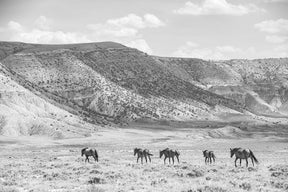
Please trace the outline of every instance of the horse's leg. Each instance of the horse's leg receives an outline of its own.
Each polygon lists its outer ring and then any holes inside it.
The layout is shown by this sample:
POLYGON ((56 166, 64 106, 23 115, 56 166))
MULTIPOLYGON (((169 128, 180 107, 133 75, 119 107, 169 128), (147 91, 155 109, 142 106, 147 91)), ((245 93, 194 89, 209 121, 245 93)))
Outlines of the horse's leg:
POLYGON ((240 157, 240 165, 241 167, 242 160, 240 157))
POLYGON ((148 157, 151 164, 151 158, 149 154, 148 157))
POLYGON ((235 167, 237 167, 236 163, 238 159, 238 157, 236 157, 235 162, 235 167))
POLYGON ((143 164, 143 156, 141 156, 141 164, 143 164))
POLYGON ((143 156, 145 157, 145 160, 147 164, 147 155, 143 156))
POLYGON ((85 162, 88 161, 89 163, 89 160, 88 155, 85 155, 86 159, 85 158, 85 162))
POLYGON ((173 165, 174 163, 174 157, 173 155, 172 159, 173 165))
POLYGON ((215 164, 215 158, 213 156, 213 161, 215 164))
POLYGON ((165 156, 164 160, 164 164, 166 164, 166 162, 167 156, 165 156))
POLYGON ((171 163, 170 158, 171 157, 167 157, 169 158, 169 165, 171 163))
POLYGON ((138 162, 138 161, 140 157, 141 156, 137 156, 137 164, 138 162))
POLYGON ((248 167, 248 161, 247 157, 245 158, 246 162, 246 167, 248 167))
POLYGON ((211 156, 209 157, 210 163, 211 164, 212 164, 212 160, 211 156))
POLYGON ((176 156, 177 158, 178 163, 180 163, 179 160, 179 156, 176 156))
POLYGON ((251 160, 254 168, 254 161, 252 157, 251 158, 251 160))
POLYGON ((207 164, 207 163, 206 160, 207 162, 207 157, 205 157, 205 164, 207 164))

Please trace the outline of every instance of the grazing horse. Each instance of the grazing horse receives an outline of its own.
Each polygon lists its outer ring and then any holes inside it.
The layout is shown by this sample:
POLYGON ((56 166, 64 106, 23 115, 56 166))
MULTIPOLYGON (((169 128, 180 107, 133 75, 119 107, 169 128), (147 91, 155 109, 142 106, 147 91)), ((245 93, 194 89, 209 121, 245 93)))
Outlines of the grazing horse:
POLYGON ((143 163, 143 156, 145 159, 147 164, 147 158, 148 156, 150 163, 151 161, 150 155, 151 156, 152 156, 154 155, 150 153, 148 149, 141 150, 143 149, 140 148, 134 148, 134 157, 137 153, 137 164, 140 157, 141 159, 141 163, 143 163))
POLYGON ((164 154, 164 164, 166 163, 166 159, 169 158, 169 164, 171 163, 170 158, 172 158, 172 161, 174 165, 174 159, 175 155, 178 161, 179 164, 179 158, 180 154, 179 151, 175 150, 172 150, 168 148, 165 149, 159 152, 160 156, 160 159, 164 154))
POLYGON ((209 161, 211 165, 212 162, 212 158, 214 163, 215 163, 215 160, 216 156, 215 156, 213 151, 203 150, 205 151, 201 151, 203 152, 203 156, 205 157, 205 165, 208 161, 209 164, 209 161))
POLYGON ((98 162, 98 154, 96 150, 97 149, 92 149, 87 147, 81 150, 81 156, 85 155, 86 157, 85 162, 88 161, 89 163, 89 156, 92 156, 95 160, 96 161, 98 162))
POLYGON ((235 167, 237 167, 236 163, 239 158, 240 160, 240 167, 241 165, 241 160, 244 159, 246 160, 246 167, 248 167, 248 158, 251 158, 251 160, 254 167, 254 161, 258 164, 259 162, 258 161, 251 150, 249 149, 235 148, 231 149, 230 147, 230 151, 231 159, 235 153, 236 160, 235 158, 235 167))

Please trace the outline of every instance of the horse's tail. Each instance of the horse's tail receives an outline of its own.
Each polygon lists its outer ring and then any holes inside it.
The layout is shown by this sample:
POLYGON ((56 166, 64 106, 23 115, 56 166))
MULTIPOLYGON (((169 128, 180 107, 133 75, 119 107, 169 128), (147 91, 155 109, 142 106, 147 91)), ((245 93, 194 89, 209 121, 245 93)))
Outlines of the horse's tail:
POLYGON ((212 153, 212 157, 216 159, 216 157, 214 153, 212 153))
POLYGON ((96 150, 94 150, 95 154, 95 156, 98 162, 98 154, 96 150))
POLYGON ((259 164, 259 162, 251 150, 250 149, 250 154, 254 161, 258 164, 259 164))

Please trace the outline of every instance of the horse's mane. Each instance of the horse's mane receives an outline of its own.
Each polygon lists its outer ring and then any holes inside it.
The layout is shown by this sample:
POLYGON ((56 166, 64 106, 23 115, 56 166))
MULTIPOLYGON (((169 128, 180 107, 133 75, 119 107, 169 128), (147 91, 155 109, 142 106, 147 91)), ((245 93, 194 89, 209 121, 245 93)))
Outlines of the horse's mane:
POLYGON ((87 147, 84 148, 80 151, 84 152, 83 151, 89 148, 87 147))
POLYGON ((141 148, 134 148, 134 153, 136 151, 137 152, 141 150, 141 148))
POLYGON ((169 148, 165 148, 165 149, 159 151, 162 153, 166 151, 169 151, 169 148))

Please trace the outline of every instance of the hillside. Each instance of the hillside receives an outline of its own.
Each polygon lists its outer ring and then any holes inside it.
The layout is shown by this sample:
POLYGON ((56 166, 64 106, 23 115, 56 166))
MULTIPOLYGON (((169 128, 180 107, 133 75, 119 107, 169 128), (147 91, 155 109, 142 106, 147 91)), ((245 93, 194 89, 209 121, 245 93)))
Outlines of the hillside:
POLYGON ((252 112, 259 115, 264 115, 277 117, 282 116, 287 116, 288 86, 288 81, 287 77, 288 73, 288 58, 270 59, 242 60, 212 61, 205 61, 194 59, 170 58, 155 58, 161 61, 172 73, 186 81, 196 85, 204 89, 222 96, 235 100, 247 109, 252 112))
MULTIPOLYGON (((273 117, 288 117, 288 59, 239 60, 221 61, 216 62, 197 59, 169 58, 150 56, 135 49, 129 48, 117 43, 110 42, 62 45, 51 45, 29 44, 13 42, 0 42, 0 61, 2 65, 2 69, 6 71, 2 76, 35 95, 40 99, 60 109, 71 113, 87 122, 99 125, 123 125, 132 121, 145 118, 159 120, 175 120, 179 121, 210 120, 224 121, 223 115, 232 114, 244 115, 251 114, 273 117)), ((3 87, 4 91, 9 88, 3 87)))
POLYGON ((97 130, 97 127, 84 122, 81 118, 68 112, 68 111, 51 104, 53 101, 49 102, 48 98, 44 99, 39 97, 35 94, 20 85, 9 77, 9 73, 0 62, 0 131, 0 135, 9 136, 17 136, 24 135, 35 136, 44 135, 58 139, 68 137, 76 137, 83 136, 81 137, 89 136, 91 132, 97 130))

